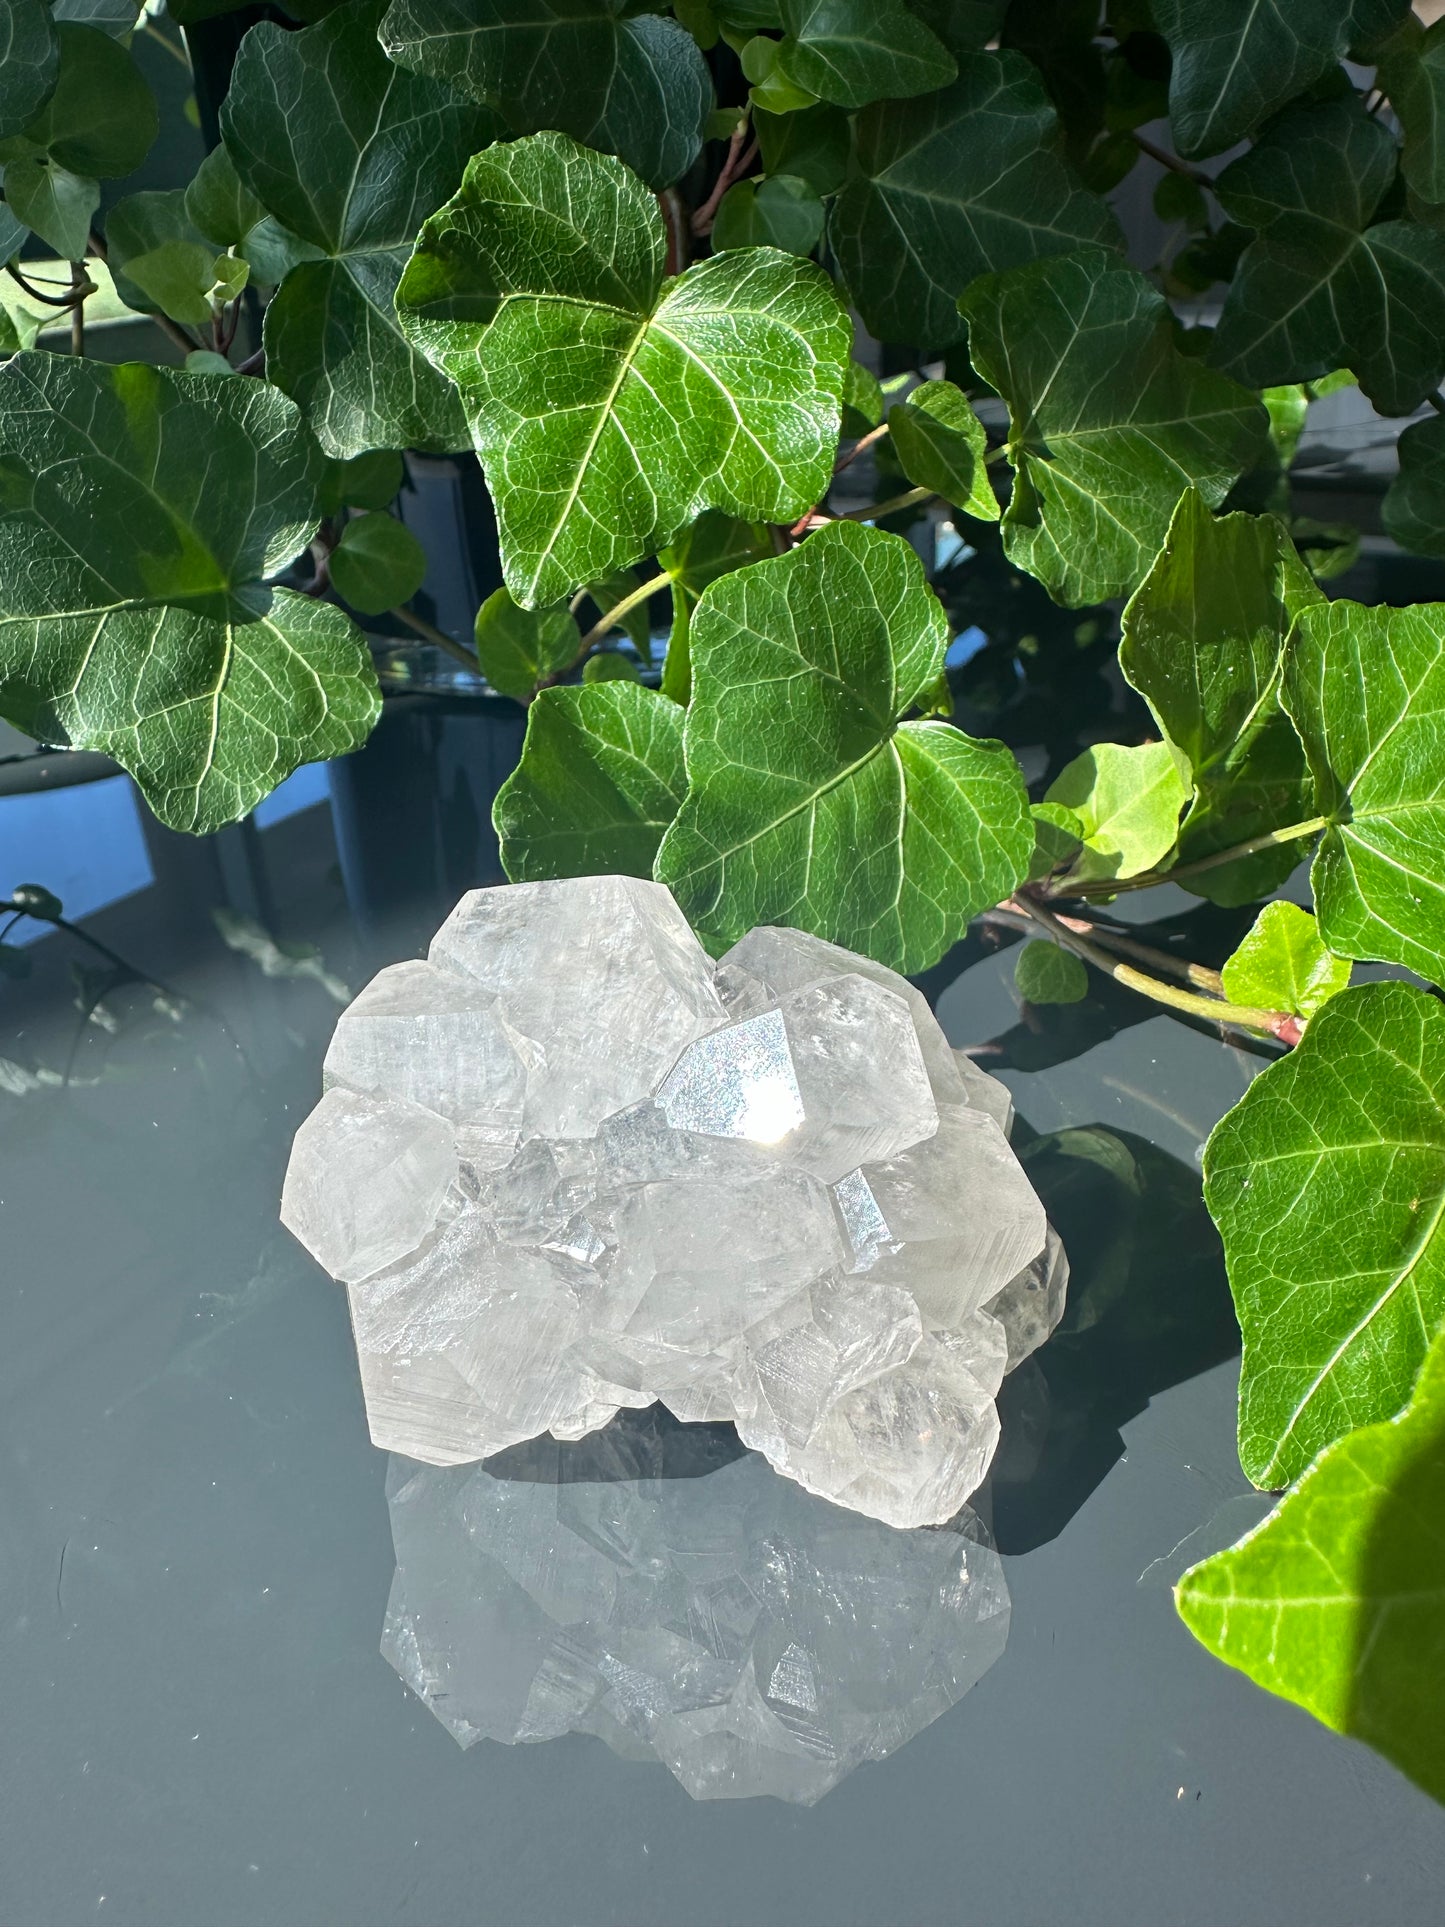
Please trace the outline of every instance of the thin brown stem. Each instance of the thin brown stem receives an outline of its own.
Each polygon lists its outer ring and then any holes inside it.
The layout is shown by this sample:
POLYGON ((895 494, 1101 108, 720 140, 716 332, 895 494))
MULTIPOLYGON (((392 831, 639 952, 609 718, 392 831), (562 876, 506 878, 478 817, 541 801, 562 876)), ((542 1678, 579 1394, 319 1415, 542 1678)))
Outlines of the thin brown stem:
POLYGON ((387 612, 434 646, 439 648, 474 674, 481 674, 477 658, 434 625, 407 607, 398 606, 387 612))
POLYGON ((1204 187, 1212 189, 1214 185, 1214 177, 1204 170, 1195 166, 1155 143, 1134 129, 1132 137, 1141 151, 1168 169, 1178 173, 1204 187))
POLYGON ((1274 1037, 1285 1042, 1296 1041, 1299 1021, 1287 1013, 1234 1005, 1222 1000, 1175 987, 1130 965, 1075 930, 1042 904, 1028 898, 1012 900, 1027 916, 1057 942, 1117 982, 1165 1006, 1216 1024, 1274 1037))
POLYGON ((687 207, 675 186, 657 192, 656 196, 662 216, 667 238, 664 267, 667 277, 679 274, 689 265, 691 229, 687 207))
POLYGON ((85 301, 89 293, 95 292, 94 285, 87 275, 82 260, 71 263, 71 280, 74 299, 71 309, 70 335, 71 353, 82 358, 85 353, 85 322, 84 315, 85 301))
POLYGON ((833 473, 835 477, 843 472, 862 454, 890 433, 889 423, 884 421, 857 440, 851 448, 836 461, 833 473))
POLYGON ((1139 941, 1114 927, 1055 911, 1059 922, 1076 933, 1088 938, 1118 955, 1123 956, 1194 987, 1217 996, 1223 994, 1220 972, 1139 941))
POLYGON ((711 193, 690 218, 693 236, 702 238, 711 232, 719 205, 727 191, 749 168, 759 152, 756 140, 748 142, 750 127, 750 109, 744 108, 730 138, 728 152, 711 193))

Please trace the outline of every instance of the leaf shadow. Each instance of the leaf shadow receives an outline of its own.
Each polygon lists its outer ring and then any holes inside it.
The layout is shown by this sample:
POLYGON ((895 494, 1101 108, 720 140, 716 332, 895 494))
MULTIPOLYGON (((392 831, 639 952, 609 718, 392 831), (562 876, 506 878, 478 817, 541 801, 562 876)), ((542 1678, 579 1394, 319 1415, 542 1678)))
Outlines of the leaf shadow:
POLYGON ((1000 1552, 1021 1554, 1053 1539, 1077 1512, 1124 1452, 1121 1430, 1157 1394, 1238 1354, 1240 1339, 1217 1233, 1205 1209, 1199 1173, 1141 1137, 1091 1125, 1028 1138, 1021 1120, 1015 1127, 1015 1146, 1064 1243, 1071 1269, 1067 1308, 1059 1328, 1034 1360, 1006 1380, 999 1400, 1004 1436, 993 1482, 994 1530, 1000 1552))

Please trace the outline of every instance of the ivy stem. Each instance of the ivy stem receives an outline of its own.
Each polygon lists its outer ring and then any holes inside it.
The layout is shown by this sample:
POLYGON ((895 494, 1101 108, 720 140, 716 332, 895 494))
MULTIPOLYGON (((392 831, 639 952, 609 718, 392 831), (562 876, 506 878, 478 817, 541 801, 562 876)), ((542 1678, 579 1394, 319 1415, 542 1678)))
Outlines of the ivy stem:
POLYGON ((1161 871, 1145 872, 1127 879, 1108 879, 1076 886, 1068 893, 1083 896, 1116 894, 1189 878, 1268 849, 1313 836, 1327 827, 1327 819, 1318 817, 1269 832, 1192 862, 1161 871))
POLYGON ((477 658, 434 625, 407 607, 397 606, 387 612, 434 646, 438 647, 474 674, 481 674, 477 658))
MULTIPOLYGON (((1139 941, 1118 930, 1085 919, 1068 916, 1056 911, 1057 920, 1065 927, 1113 952, 1217 996, 1222 995, 1222 979, 1219 972, 1139 941)), ((1005 905, 998 910, 985 913, 985 920, 999 921, 1021 930, 1028 929, 1026 913, 1009 911, 1005 905)))
POLYGON ((602 640, 631 611, 650 600, 652 596, 669 587, 671 579, 665 572, 648 579, 614 605, 582 638, 573 666, 584 659, 594 646, 602 640))
POLYGON ((921 487, 915 487, 885 500, 861 508, 843 511, 838 517, 825 519, 845 519, 863 521, 873 521, 911 506, 933 499, 936 491, 921 487))
POLYGON ((839 457, 833 471, 835 477, 840 474, 868 449, 890 433, 889 424, 885 421, 857 440, 849 451, 839 457))
POLYGON ((1215 184, 1213 176, 1155 143, 1134 129, 1131 136, 1141 151, 1165 167, 1184 176, 1205 188, 1212 189, 1215 184))
POLYGON ((1018 909, 1060 944, 1120 984, 1170 1008, 1218 1024, 1272 1036, 1284 1042, 1297 1041, 1298 1021, 1287 1013, 1234 1005, 1216 998, 1176 987, 1125 963, 1030 897, 1011 898, 1008 907, 1018 909))
POLYGON ((702 238, 711 232, 719 205, 730 186, 745 173, 759 151, 756 139, 747 145, 750 131, 750 108, 744 107, 729 140, 728 152, 713 188, 706 200, 695 210, 691 218, 691 229, 695 237, 702 238))
POLYGON ((1439 387, 1426 396, 1426 401, 1438 413, 1445 415, 1445 395, 1439 387))
POLYGON ((71 281, 74 298, 71 310, 70 333, 71 353, 82 358, 85 353, 85 324, 84 315, 85 301, 89 293, 94 292, 94 285, 87 276, 83 261, 71 262, 71 281))

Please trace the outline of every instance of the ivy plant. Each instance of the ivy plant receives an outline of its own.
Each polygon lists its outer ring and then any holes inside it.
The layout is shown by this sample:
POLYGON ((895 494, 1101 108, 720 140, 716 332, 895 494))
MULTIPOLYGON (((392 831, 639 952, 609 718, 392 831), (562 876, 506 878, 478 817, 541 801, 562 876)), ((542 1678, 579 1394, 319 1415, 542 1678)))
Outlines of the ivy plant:
POLYGON ((165 824, 199 833, 243 816, 297 765, 359 748, 381 710, 363 619, 420 634, 526 710, 525 748, 495 807, 503 861, 513 879, 618 871, 660 878, 716 950, 760 922, 788 923, 919 973, 984 916, 1021 933, 1016 991, 1028 1006, 1087 1002, 1103 976, 1273 1059, 1209 1140, 1204 1175, 1244 1339, 1238 1450, 1250 1479, 1288 1494, 1258 1533, 1185 1576, 1179 1611, 1209 1648, 1445 1793, 1441 1505, 1445 1391, 1445 603, 1376 608, 1339 591, 1358 536, 1302 515, 1291 475, 1311 408, 1355 384, 1400 452, 1382 523, 1404 548, 1445 556, 1445 24, 1425 31, 1402 0, 673 0, 285 0, 285 13, 221 24, 236 52, 214 146, 190 181, 126 191, 159 126, 134 35, 160 35, 185 60, 231 0, 170 0, 171 10, 0 0, 0 264, 27 302, 0 322, 0 715, 48 743, 107 751, 165 824), (1031 787, 1011 750, 954 719, 953 634, 987 614, 966 560, 942 600, 934 560, 987 545, 1092 634, 1101 602, 1120 612, 1119 672, 1145 720, 1132 741, 1076 740, 1031 787), (427 559, 393 508, 408 455, 476 453, 495 512, 502 580, 464 643, 419 610, 427 559), (1165 881, 1240 917, 1234 954, 1193 961, 1140 944, 1110 905, 1165 881), (154 336, 141 362, 94 358, 96 303, 112 301, 154 336))

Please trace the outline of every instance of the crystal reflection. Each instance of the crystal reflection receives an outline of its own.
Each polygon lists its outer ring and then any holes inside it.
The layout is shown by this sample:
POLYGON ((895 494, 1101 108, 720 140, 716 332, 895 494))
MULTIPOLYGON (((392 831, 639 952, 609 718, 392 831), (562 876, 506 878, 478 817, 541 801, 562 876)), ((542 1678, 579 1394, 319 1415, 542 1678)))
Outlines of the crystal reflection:
POLYGON ((572 1445, 541 1438, 481 1465, 435 1468, 392 1457, 387 1488, 397 1563, 382 1642, 384 1655, 464 1748, 485 1737, 513 1744, 588 1731, 630 1760, 660 1759, 694 1799, 770 1796, 811 1805, 861 1763, 894 1752, 962 1697, 1004 1650, 1010 1609, 1000 1561, 971 1509, 945 1527, 901 1531, 811 1496, 739 1446, 730 1427, 678 1425, 656 1408, 622 1415, 604 1430, 572 1445))

